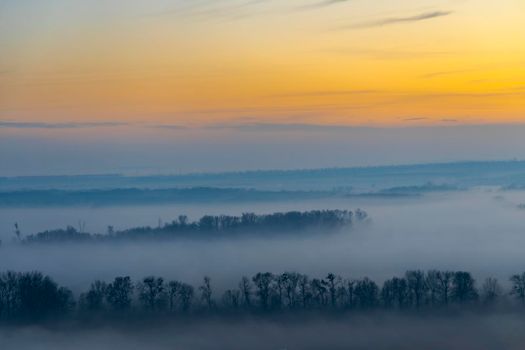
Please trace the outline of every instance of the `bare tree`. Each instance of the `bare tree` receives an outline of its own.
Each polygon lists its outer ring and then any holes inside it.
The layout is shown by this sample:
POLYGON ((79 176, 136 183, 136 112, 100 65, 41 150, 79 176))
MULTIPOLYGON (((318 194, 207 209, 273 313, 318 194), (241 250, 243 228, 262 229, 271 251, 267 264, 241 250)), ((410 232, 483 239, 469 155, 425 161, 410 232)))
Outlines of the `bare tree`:
POLYGON ((252 286, 250 281, 248 277, 244 276, 243 276, 239 284, 239 288, 241 295, 242 300, 242 304, 246 307, 251 307, 251 302, 252 286))
POLYGON ((19 241, 23 240, 21 238, 21 233, 18 223, 15 223, 14 225, 15 229, 14 233, 16 237, 17 240, 19 241))
POLYGON ((200 286, 199 289, 201 293, 201 298, 209 310, 213 309, 212 290, 211 285, 211 281, 210 277, 205 276, 203 281, 203 285, 200 286))
POLYGON ((408 287, 408 295, 410 299, 412 305, 416 307, 416 310, 420 308, 425 296, 426 290, 425 276, 424 272, 419 270, 415 271, 407 271, 405 275, 408 287))
POLYGON ((273 275, 268 272, 264 273, 257 273, 252 279, 257 289, 257 296, 259 297, 259 301, 260 305, 263 310, 267 310, 269 307, 270 296, 271 290, 271 284, 273 280, 273 275))
POLYGON ((497 279, 489 277, 489 278, 485 279, 481 289, 482 299, 484 303, 489 304, 493 304, 500 297, 502 293, 502 289, 497 279))
POLYGON ((139 299, 144 307, 150 311, 154 311, 158 309, 161 309, 165 302, 166 298, 165 290, 165 286, 163 278, 158 278, 151 276, 143 279, 137 286, 139 294, 139 299))
POLYGON ((511 294, 517 296, 515 297, 525 305, 525 272, 521 274, 519 274, 513 275, 510 279, 512 283, 512 289, 511 294))

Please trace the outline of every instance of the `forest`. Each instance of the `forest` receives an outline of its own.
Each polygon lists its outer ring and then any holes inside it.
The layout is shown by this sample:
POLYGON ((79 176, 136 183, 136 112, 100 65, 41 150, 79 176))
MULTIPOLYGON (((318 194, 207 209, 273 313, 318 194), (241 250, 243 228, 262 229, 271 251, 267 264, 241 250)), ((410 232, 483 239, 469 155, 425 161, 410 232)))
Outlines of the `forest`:
POLYGON ((16 224, 15 233, 18 241, 26 244, 39 243, 74 242, 88 242, 151 239, 232 237, 253 234, 262 234, 267 235, 290 232, 303 234, 308 231, 317 230, 327 233, 333 232, 357 222, 363 222, 368 219, 368 215, 365 211, 358 209, 354 211, 342 210, 316 210, 303 212, 295 211, 262 215, 251 213, 245 213, 240 216, 221 215, 217 216, 206 215, 195 221, 190 221, 187 216, 183 215, 169 223, 155 227, 140 227, 117 231, 110 225, 105 234, 93 234, 84 232, 81 222, 79 229, 70 226, 65 229, 50 230, 22 237, 16 224))
POLYGON ((510 290, 506 292, 495 278, 486 278, 479 288, 471 273, 463 271, 414 270, 406 272, 403 277, 394 277, 385 281, 380 285, 369 278, 355 279, 346 279, 330 273, 323 278, 314 278, 295 272, 276 274, 268 272, 258 273, 250 278, 243 275, 236 287, 218 293, 213 287, 210 277, 204 277, 200 285, 195 286, 176 280, 166 280, 161 277, 149 276, 135 282, 128 276, 119 276, 109 283, 98 280, 93 282, 89 288, 76 299, 72 291, 58 284, 50 277, 38 272, 19 273, 10 271, 0 274, 0 320, 4 323, 36 323, 60 320, 71 320, 88 321, 94 319, 109 319, 124 322, 150 317, 154 318, 223 315, 281 315, 301 313, 312 311, 339 314, 375 311, 440 312, 444 310, 493 310, 494 306, 505 304, 517 309, 525 306, 525 273, 510 276, 510 290))

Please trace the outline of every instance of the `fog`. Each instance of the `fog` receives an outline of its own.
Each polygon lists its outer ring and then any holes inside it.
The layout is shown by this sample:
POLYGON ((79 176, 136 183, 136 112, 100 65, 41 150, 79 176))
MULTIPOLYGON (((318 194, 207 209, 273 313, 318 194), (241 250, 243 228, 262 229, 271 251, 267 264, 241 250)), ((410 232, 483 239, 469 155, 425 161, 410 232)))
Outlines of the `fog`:
POLYGON ((69 349, 86 350, 97 349, 102 350, 119 348, 160 350, 169 349, 201 350, 212 349, 252 349, 256 350, 311 349, 390 349, 435 349, 462 350, 501 349, 514 350, 523 349, 525 345, 525 335, 522 330, 525 326, 525 319, 519 315, 512 314, 437 316, 432 317, 384 315, 379 314, 338 319, 324 319, 320 317, 292 322, 261 320, 211 321, 159 324, 152 327, 78 329, 56 330, 34 327, 11 329, 0 329, 0 342, 5 348, 23 350, 35 348, 36 343, 41 350, 64 350, 69 349))
MULTIPOLYGON (((0 212, 0 270, 29 271, 37 270, 49 275, 61 285, 70 288, 77 299, 97 279, 111 281, 117 276, 130 276, 135 281, 153 275, 200 286, 205 275, 211 277, 214 298, 218 301, 224 290, 237 287, 241 277, 267 271, 275 273, 294 271, 314 277, 324 277, 330 272, 348 279, 370 278, 379 283, 412 269, 466 270, 472 273, 479 289, 485 277, 497 277, 506 293, 510 289, 509 276, 525 271, 525 211, 518 206, 525 202, 525 191, 503 190, 499 186, 468 186, 453 190, 418 192, 402 195, 340 196, 329 198, 305 199, 288 198, 270 201, 205 201, 157 205, 42 207, 1 207, 0 212), (164 241, 149 240, 99 241, 84 243, 21 244, 14 242, 14 222, 18 223, 23 236, 46 230, 85 223, 84 231, 104 234, 110 224, 117 230, 147 225, 155 227, 185 213, 193 221, 204 215, 239 215, 245 212, 264 214, 296 210, 337 209, 354 210, 358 208, 365 210, 371 220, 345 228, 340 232, 285 232, 269 236, 259 233, 231 238, 181 238, 164 241)), ((261 316, 257 314, 210 314, 202 318, 198 312, 185 318, 131 319, 121 322, 112 320, 91 323, 75 316, 41 326, 0 326, 0 346, 7 349, 33 349, 37 343, 42 350, 90 349, 182 349, 361 349, 523 349, 525 344, 523 311, 515 304, 507 304, 506 294, 496 309, 411 310, 403 313, 353 310, 345 314, 330 314, 319 311, 261 316)), ((428 183, 418 177, 415 185, 428 183)))
POLYGON ((263 271, 275 272, 296 271, 315 276, 323 276, 331 272, 350 278, 370 277, 379 281, 403 273, 408 269, 450 269, 471 271, 478 279, 491 275, 505 283, 510 275, 525 270, 525 259, 522 248, 525 244, 525 211, 517 208, 525 193, 482 188, 465 192, 439 193, 410 198, 354 198, 317 201, 268 203, 244 203, 225 206, 212 205, 94 208, 14 209, 1 210, 1 219, 4 242, 0 256, 2 270, 24 271, 37 269, 51 276, 77 293, 86 289, 94 279, 110 280, 117 275, 129 275, 137 280, 147 275, 157 275, 198 285, 204 275, 210 276, 217 289, 235 287, 241 276, 263 271), (19 221, 24 232, 74 225, 80 219, 86 221, 86 231, 104 232, 107 225, 112 224, 119 228, 141 225, 157 225, 158 219, 168 221, 183 213, 195 218, 205 214, 238 214, 248 211, 259 213, 293 210, 328 209, 350 209, 361 208, 369 213, 371 221, 336 234, 286 235, 272 238, 256 237, 240 239, 192 240, 177 240, 170 242, 138 242, 111 244, 67 244, 19 246, 8 243, 13 234, 9 222, 19 221))

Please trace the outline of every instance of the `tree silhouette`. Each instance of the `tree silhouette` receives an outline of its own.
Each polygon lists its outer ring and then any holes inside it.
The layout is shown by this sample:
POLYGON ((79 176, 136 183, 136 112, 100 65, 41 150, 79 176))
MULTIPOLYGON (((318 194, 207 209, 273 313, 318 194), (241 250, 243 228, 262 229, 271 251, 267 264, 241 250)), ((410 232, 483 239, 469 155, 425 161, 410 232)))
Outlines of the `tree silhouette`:
POLYGON ((210 278, 206 276, 203 281, 203 285, 200 286, 199 289, 201 293, 201 299, 209 310, 210 310, 214 307, 213 302, 212 295, 211 280, 210 278))
POLYGON ((113 282, 108 285, 106 289, 106 298, 108 302, 114 310, 119 311, 125 311, 129 309, 131 305, 132 301, 132 296, 134 288, 133 284, 130 277, 126 276, 127 277, 116 277, 113 282))
POLYGON ((159 278, 152 276, 144 278, 137 286, 139 295, 139 299, 145 309, 151 311, 156 311, 162 309, 166 301, 165 287, 163 278, 159 278))
POLYGON ((271 284, 273 280, 273 275, 268 272, 266 273, 257 273, 252 279, 257 289, 256 293, 259 299, 259 303, 263 310, 268 310, 269 306, 271 288, 271 284))
MULTIPOLYGON (((145 311, 153 317, 181 317, 222 314, 242 315, 242 313, 261 312, 265 315, 276 313, 295 313, 307 310, 311 312, 363 312, 379 309, 400 312, 425 312, 441 308, 448 309, 449 301, 454 303, 454 309, 465 307, 469 310, 474 307, 484 310, 494 310, 495 305, 509 305, 499 302, 504 296, 502 288, 494 277, 485 279, 479 291, 471 274, 463 271, 456 272, 431 270, 427 272, 413 270, 405 272, 404 277, 395 277, 385 280, 381 288, 373 281, 366 277, 359 280, 344 280, 331 272, 323 280, 294 272, 274 274, 268 272, 255 274, 252 278, 242 277, 237 288, 225 290, 219 299, 214 298, 210 278, 205 276, 198 290, 200 303, 195 303, 195 290, 193 286, 179 281, 165 283, 162 277, 148 276, 134 284, 129 276, 115 278, 109 285, 102 281, 94 281, 86 292, 80 295, 77 308, 72 293, 69 289, 60 286, 49 277, 38 272, 22 273, 10 272, 0 273, 0 322, 45 322, 66 317, 78 317, 82 320, 95 316, 100 319, 119 321, 143 317, 145 311)), ((511 292, 521 303, 525 303, 525 273, 511 276, 512 288, 511 292)))
POLYGON ((107 285, 105 282, 97 280, 91 284, 89 291, 85 293, 80 296, 80 301, 81 307, 88 311, 96 312, 103 310, 104 306, 104 302, 107 291, 107 285))
POLYGON ((464 303, 474 301, 478 299, 478 293, 475 287, 475 282, 470 273, 462 271, 454 273, 453 279, 452 296, 454 300, 459 303, 464 303))
POLYGON ((524 305, 525 303, 525 272, 521 274, 517 274, 513 275, 510 279, 512 284, 512 289, 511 294, 515 295, 517 299, 521 301, 524 305))

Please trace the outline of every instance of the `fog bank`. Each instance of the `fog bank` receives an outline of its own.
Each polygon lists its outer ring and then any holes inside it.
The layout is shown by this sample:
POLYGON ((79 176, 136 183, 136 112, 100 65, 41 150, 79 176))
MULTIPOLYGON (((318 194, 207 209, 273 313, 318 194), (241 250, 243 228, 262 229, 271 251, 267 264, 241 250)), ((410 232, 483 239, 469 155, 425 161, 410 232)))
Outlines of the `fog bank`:
POLYGON ((327 349, 336 350, 351 349, 374 350, 387 349, 420 350, 465 350, 494 349, 519 350, 525 348, 525 317, 518 314, 502 314, 484 315, 474 314, 434 317, 372 314, 364 316, 353 316, 346 318, 308 318, 300 320, 223 320, 182 323, 158 324, 149 327, 139 326, 131 328, 89 328, 81 330, 74 327, 57 330, 33 327, 0 329, 0 342, 5 348, 22 350, 33 349, 37 343, 40 350, 66 350, 70 349, 85 350, 112 350, 116 348, 161 350, 168 349, 200 350, 215 349, 239 349, 269 350, 294 349, 309 350, 327 349))
MULTIPOLYGON (((248 209, 262 213, 276 211, 360 207, 368 211, 372 223, 336 235, 314 234, 305 237, 230 239, 199 241, 180 240, 168 243, 144 243, 85 245, 70 245, 66 244, 20 247, 4 244, 0 258, 0 265, 5 270, 27 271, 37 269, 76 291, 85 289, 95 279, 111 279, 118 275, 129 275, 135 279, 150 275, 159 275, 169 279, 176 279, 197 285, 205 275, 211 277, 215 286, 227 288, 235 286, 241 276, 264 271, 274 272, 295 271, 315 276, 324 276, 330 272, 349 278, 369 277, 379 281, 412 269, 446 269, 471 271, 478 280, 490 275, 505 283, 510 275, 525 270, 525 259, 522 248, 525 244, 525 212, 515 207, 522 197, 522 192, 496 192, 478 190, 465 193, 440 194, 414 199, 312 202, 259 204, 227 207, 207 206, 188 208, 165 207, 163 213, 180 212, 186 208, 185 213, 236 214, 248 209)), ((156 218, 152 212, 138 214, 139 210, 117 209, 122 211, 122 220, 129 218, 133 224, 150 214, 150 224, 155 225, 156 218)), ((42 216, 47 220, 56 220, 57 216, 42 216)), ((108 210, 100 214, 111 215, 112 211, 108 210)))

